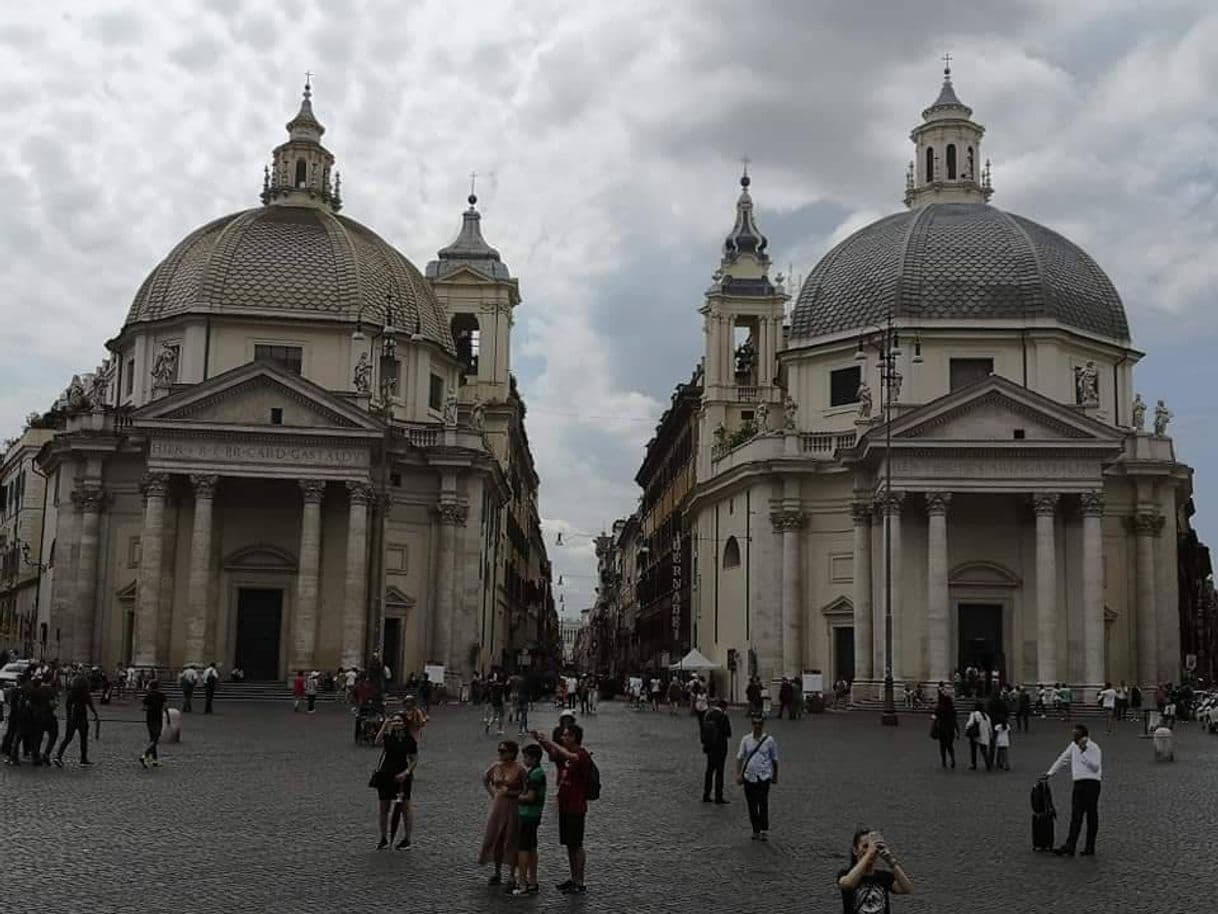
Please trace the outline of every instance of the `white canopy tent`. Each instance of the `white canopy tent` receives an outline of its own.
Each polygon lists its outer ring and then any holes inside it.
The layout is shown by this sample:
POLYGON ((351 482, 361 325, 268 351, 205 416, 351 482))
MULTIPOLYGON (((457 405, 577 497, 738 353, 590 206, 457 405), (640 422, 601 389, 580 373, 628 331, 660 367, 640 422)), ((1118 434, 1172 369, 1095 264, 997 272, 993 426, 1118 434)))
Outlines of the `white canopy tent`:
POLYGON ((681 670, 694 672, 712 670, 721 668, 721 665, 708 659, 695 648, 677 662, 670 665, 670 670, 681 670))

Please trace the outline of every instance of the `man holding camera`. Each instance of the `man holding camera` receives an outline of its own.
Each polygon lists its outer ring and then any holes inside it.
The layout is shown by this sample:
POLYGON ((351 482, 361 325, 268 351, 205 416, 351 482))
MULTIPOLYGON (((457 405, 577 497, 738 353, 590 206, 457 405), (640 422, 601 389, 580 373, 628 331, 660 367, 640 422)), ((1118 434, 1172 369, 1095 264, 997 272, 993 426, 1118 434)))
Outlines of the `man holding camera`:
POLYGON ((1102 754, 1099 746, 1090 740, 1087 727, 1078 723, 1073 730, 1072 741, 1041 779, 1046 780, 1069 764, 1073 781, 1073 786, 1069 832, 1064 844, 1053 850, 1057 856, 1074 856, 1077 842, 1084 817, 1088 823, 1085 846, 1081 856, 1093 856, 1095 852, 1095 840, 1098 829, 1098 801, 1101 788, 1102 766, 1102 754))

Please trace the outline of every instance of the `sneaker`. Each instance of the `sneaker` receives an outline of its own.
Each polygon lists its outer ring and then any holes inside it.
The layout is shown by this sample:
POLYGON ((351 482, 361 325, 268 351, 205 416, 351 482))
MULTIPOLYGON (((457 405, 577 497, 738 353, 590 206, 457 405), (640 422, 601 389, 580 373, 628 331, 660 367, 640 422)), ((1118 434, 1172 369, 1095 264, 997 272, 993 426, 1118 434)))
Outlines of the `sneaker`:
POLYGON ((518 886, 518 884, 515 879, 508 879, 504 884, 504 890, 507 894, 511 894, 518 886))
POLYGON ((531 895, 538 895, 540 892, 540 888, 539 884, 533 884, 526 889, 526 894, 531 895))
POLYGON ((721 797, 714 800, 715 805, 727 805, 731 802, 721 797))
POLYGON ((383 837, 379 841, 376 846, 376 850, 383 850, 389 846, 389 842, 387 838, 383 837))
POLYGON ((153 758, 151 761, 151 765, 158 768, 161 767, 161 763, 158 758, 153 758))
POLYGON ((520 897, 528 895, 534 895, 539 894, 540 890, 539 885, 527 886, 517 886, 512 889, 509 894, 513 897, 520 897))
POLYGON ((703 796, 701 800, 701 802, 706 803, 711 803, 712 801, 710 797, 708 796, 703 796))
POLYGON ((768 832, 762 831, 759 836, 759 840, 764 842, 768 841, 768 832))
POLYGON ((140 763, 146 770, 148 767, 148 759, 146 755, 143 755, 138 758, 140 763))
POLYGON ((394 847, 399 850, 408 850, 412 849, 412 844, 409 837, 403 837, 394 847))
POLYGON ((92 767, 96 764, 94 762, 86 760, 82 760, 80 763, 80 767, 92 767))
POLYGON ((760 840, 760 833, 758 832, 753 832, 750 839, 755 841, 760 840))
POLYGON ((53 759, 53 763, 56 767, 60 768, 64 767, 63 759, 61 757, 57 757, 53 759))
POLYGON ((575 885, 572 879, 568 879, 556 885, 556 889, 560 892, 565 893, 569 892, 575 885))

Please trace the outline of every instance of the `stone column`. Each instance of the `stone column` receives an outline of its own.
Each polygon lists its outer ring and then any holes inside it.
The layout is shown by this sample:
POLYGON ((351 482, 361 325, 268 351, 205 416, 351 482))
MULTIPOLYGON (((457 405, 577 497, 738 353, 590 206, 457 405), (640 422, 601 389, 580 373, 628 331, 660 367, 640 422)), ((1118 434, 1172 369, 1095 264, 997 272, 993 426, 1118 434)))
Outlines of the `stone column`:
POLYGON ((1057 621, 1056 602, 1057 588, 1055 532, 1055 518, 1059 495, 1055 493, 1038 493, 1033 496, 1036 535, 1035 546, 1037 616, 1037 682, 1048 684, 1058 682, 1058 670, 1056 653, 1057 641, 1057 621))
MULTIPOLYGON (((1102 492, 1088 492, 1079 496, 1083 520, 1083 622, 1085 686, 1100 689, 1105 681, 1106 667, 1104 652, 1104 618, 1102 516, 1103 509, 1102 492)), ((1089 702, 1090 698, 1081 696, 1081 700, 1089 702)))
POLYGON ((1142 511, 1131 517, 1130 525, 1135 535, 1136 549, 1136 575, 1138 680, 1144 692, 1148 693, 1158 684, 1157 635, 1157 618, 1155 564, 1155 541, 1164 527, 1164 517, 1156 511, 1142 511))
POLYGON ((871 526, 872 506, 864 502, 854 502, 851 507, 852 517, 854 523, 853 610, 855 671, 855 681, 865 681, 873 678, 872 658, 872 598, 871 526))
POLYGON ((348 480, 346 487, 349 493, 349 514, 342 633, 341 665, 345 668, 362 667, 364 663, 365 622, 367 617, 367 579, 368 567, 367 542, 368 506, 372 498, 372 489, 368 482, 348 480))
POLYGON ((318 611, 321 521, 321 505, 326 485, 324 480, 307 480, 300 480, 303 499, 300 547, 293 629, 291 671, 313 669, 318 611))
POLYGON ((439 570, 435 583, 436 595, 431 651, 432 656, 447 669, 456 669, 453 659, 453 648, 454 616, 457 610, 455 603, 455 589, 457 527, 465 526, 468 516, 468 507, 464 504, 452 501, 440 502, 437 508, 439 520, 439 552, 437 565, 439 570))
POLYGON ((109 497, 100 485, 82 484, 72 494, 72 500, 79 515, 79 548, 75 582, 75 607, 68 646, 69 660, 90 664, 101 660, 94 643, 94 632, 96 617, 100 514, 109 497))
POLYGON ((140 542, 141 557, 138 571, 134 630, 133 665, 139 668, 156 667, 163 659, 158 656, 157 635, 160 611, 160 590, 162 567, 162 552, 164 532, 164 512, 169 480, 168 474, 154 472, 146 475, 141 486, 145 499, 143 527, 140 542))
MULTIPOLYGON (((67 493, 66 497, 61 497, 60 509, 58 514, 56 536, 51 553, 54 571, 50 618, 48 626, 48 650, 53 647, 55 629, 59 628, 68 639, 66 647, 75 655, 77 599, 76 594, 78 563, 73 559, 79 556, 79 545, 81 518, 77 512, 70 509, 68 505, 73 493, 67 493)), ((30 636, 31 641, 37 643, 40 636, 37 626, 37 619, 32 619, 31 624, 35 629, 30 636)))
POLYGON ((931 682, 950 682, 951 678, 949 669, 950 643, 947 536, 947 513, 952 494, 944 492, 929 492, 925 497, 928 516, 927 593, 928 675, 931 682))
MULTIPOLYGON (((886 530, 890 532, 891 548, 887 549, 881 539, 882 568, 886 574, 891 566, 892 676, 895 681, 900 679, 901 617, 900 613, 902 584, 901 573, 901 511, 905 492, 894 491, 889 495, 881 495, 878 505, 883 521, 881 531, 882 538, 886 530)), ((886 669, 886 622, 888 593, 883 575, 879 583, 876 605, 875 643, 876 647, 876 679, 883 681, 886 669)))
POLYGON ((190 546, 185 649, 185 663, 203 667, 214 658, 205 657, 207 617, 211 610, 210 585, 213 505, 218 476, 210 474, 191 474, 190 479, 194 492, 194 512, 190 546))
POLYGON ((781 675, 791 677, 799 675, 802 663, 800 633, 799 589, 800 532, 806 520, 804 513, 794 509, 785 509, 771 513, 772 528, 782 536, 782 570, 780 642, 782 665, 781 675))

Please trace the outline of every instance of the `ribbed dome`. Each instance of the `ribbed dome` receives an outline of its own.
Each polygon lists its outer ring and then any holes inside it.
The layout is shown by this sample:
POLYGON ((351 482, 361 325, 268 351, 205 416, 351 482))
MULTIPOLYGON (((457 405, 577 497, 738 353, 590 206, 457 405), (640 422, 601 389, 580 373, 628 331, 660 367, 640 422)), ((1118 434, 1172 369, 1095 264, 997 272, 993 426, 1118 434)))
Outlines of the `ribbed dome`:
POLYGON ((1108 277, 1084 251, 1062 236, 1034 222, 983 203, 936 203, 886 217, 854 233, 824 256, 803 284, 792 318, 792 337, 812 337, 882 324, 891 307, 894 317, 930 322, 964 318, 1055 319, 1063 325, 1120 340, 1129 340, 1128 324, 1120 297, 1108 277))
POLYGON ((417 332, 455 354, 449 324, 430 287, 414 265, 368 228, 350 219, 313 206, 271 205, 228 215, 199 228, 181 241, 147 278, 134 298, 126 324, 189 314, 203 314, 353 320, 360 316, 369 324, 391 323, 403 332, 417 332), (387 313, 387 297, 391 298, 392 313, 387 313))

